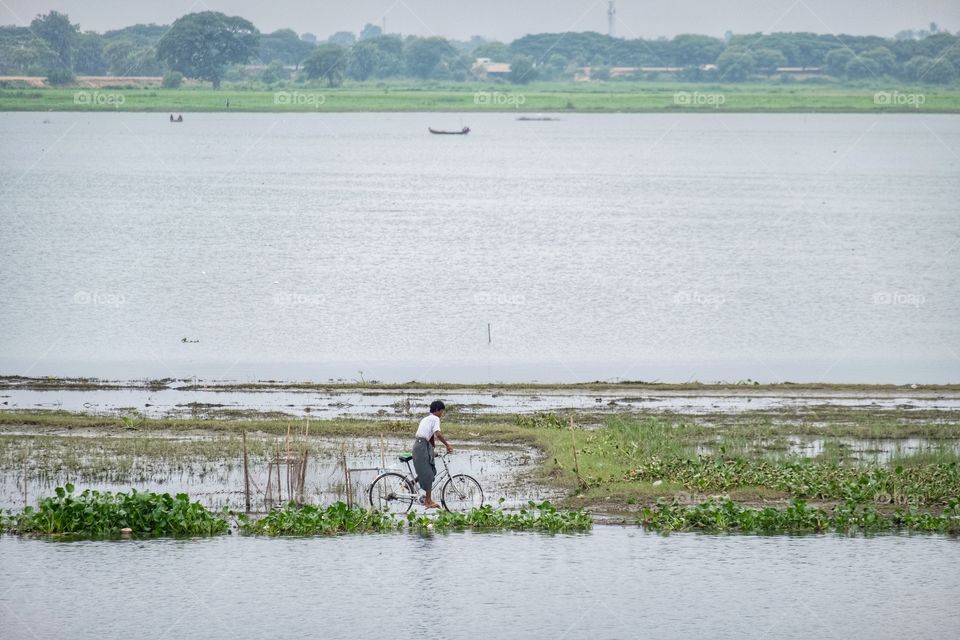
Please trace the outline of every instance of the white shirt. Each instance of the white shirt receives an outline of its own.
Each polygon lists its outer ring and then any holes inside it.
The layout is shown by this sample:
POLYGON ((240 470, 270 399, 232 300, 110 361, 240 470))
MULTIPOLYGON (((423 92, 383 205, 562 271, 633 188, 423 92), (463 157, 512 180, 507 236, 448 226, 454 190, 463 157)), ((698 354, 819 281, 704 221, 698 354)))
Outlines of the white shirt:
POLYGON ((429 414, 420 421, 419 426, 416 433, 416 437, 421 438, 429 439, 436 433, 440 431, 440 418, 434 414, 429 414))

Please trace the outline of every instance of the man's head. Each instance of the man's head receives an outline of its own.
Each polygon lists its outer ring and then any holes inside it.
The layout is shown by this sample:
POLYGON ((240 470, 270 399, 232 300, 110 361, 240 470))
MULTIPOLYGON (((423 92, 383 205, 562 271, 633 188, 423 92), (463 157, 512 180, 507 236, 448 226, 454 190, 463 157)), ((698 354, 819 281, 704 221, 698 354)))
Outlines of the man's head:
POLYGON ((431 403, 430 408, 430 413, 439 416, 437 417, 442 417, 445 410, 445 406, 443 402, 439 400, 436 400, 431 403))

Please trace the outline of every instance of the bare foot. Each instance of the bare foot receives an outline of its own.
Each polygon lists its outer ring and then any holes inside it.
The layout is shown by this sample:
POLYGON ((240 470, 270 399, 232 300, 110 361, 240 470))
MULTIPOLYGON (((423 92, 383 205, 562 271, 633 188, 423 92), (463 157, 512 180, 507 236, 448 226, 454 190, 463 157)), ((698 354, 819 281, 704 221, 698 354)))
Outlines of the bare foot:
POLYGON ((440 508, 440 504, 439 504, 435 502, 428 502, 430 503, 425 503, 425 508, 428 509, 435 509, 440 508))

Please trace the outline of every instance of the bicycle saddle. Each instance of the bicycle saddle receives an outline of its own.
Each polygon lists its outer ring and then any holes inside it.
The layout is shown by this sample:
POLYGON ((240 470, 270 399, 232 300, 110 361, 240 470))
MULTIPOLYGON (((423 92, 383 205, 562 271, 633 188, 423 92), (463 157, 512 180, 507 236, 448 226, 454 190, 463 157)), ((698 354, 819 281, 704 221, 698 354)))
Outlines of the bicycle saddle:
POLYGON ((413 458, 412 454, 408 452, 405 452, 398 457, 399 461, 405 463, 409 461, 413 458))

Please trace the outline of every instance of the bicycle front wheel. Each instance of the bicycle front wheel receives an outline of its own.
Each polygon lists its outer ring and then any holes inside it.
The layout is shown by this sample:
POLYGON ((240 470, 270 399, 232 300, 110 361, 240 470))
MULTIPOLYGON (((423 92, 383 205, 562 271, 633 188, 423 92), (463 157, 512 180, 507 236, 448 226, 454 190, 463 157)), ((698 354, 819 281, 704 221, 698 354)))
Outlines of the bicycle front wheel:
POLYGON ((482 489, 478 481, 469 475, 463 474, 457 474, 450 477, 444 485, 441 492, 441 504, 448 511, 462 512, 481 507, 484 500, 482 489))
POLYGON ((405 476, 399 473, 388 472, 380 475, 372 483, 369 492, 370 504, 375 510, 386 513, 405 513, 410 510, 415 500, 416 494, 413 487, 405 476))

